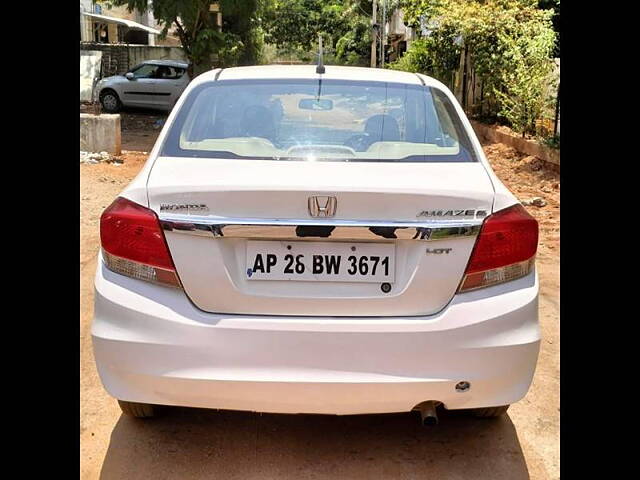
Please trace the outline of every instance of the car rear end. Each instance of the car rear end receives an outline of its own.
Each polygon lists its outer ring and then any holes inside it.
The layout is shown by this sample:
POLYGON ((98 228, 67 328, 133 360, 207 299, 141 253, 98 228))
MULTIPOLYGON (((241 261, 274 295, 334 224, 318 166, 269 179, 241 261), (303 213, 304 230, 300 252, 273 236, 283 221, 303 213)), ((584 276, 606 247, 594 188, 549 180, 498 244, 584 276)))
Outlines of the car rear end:
POLYGON ((287 413, 324 413, 343 414, 409 411, 426 400, 441 403, 448 409, 488 407, 511 404, 526 395, 534 371, 540 341, 537 317, 538 286, 534 263, 537 241, 537 224, 515 200, 501 191, 459 106, 443 86, 415 75, 384 71, 376 82, 362 77, 361 69, 329 67, 321 79, 301 67, 281 78, 283 70, 232 69, 201 76, 189 87, 168 120, 145 169, 101 218, 102 253, 96 276, 96 298, 93 333, 96 362, 105 388, 116 398, 130 402, 287 413))

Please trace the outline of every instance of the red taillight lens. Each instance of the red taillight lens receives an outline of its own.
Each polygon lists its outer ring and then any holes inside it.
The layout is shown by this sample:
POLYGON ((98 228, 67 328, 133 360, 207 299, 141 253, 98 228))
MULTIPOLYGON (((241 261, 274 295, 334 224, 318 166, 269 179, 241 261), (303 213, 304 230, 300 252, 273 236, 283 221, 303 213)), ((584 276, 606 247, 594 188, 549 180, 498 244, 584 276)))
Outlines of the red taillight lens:
POLYGON ((171 257, 157 216, 153 211, 122 197, 118 197, 103 213, 100 220, 100 236, 106 264, 110 269, 122 274, 141 279, 174 285, 179 283, 175 272, 175 268, 171 257))
POLYGON ((538 241, 538 223, 521 205, 517 204, 493 214, 486 218, 479 234, 466 270, 464 279, 459 290, 464 291, 488 286, 522 277, 530 272, 533 267, 538 241))

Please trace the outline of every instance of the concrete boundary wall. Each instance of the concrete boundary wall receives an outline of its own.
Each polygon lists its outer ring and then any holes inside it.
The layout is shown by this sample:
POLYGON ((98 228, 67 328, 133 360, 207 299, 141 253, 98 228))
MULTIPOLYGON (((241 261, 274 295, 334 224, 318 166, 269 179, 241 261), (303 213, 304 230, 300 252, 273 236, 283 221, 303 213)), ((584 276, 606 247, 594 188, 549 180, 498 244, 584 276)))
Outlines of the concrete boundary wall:
POLYGON ((97 115, 80 113, 80 151, 95 152, 100 152, 105 151, 113 155, 121 155, 121 120, 119 114, 107 114, 97 115))
POLYGON ((501 143, 508 145, 520 152, 529 155, 534 156, 559 167, 560 165, 560 151, 546 146, 534 141, 523 138, 499 131, 494 127, 473 120, 469 120, 473 128, 480 139, 501 143))
POLYGON ((84 51, 80 51, 80 102, 91 102, 93 93, 93 87, 100 75, 100 71, 102 56, 102 51, 96 51, 86 50, 84 51))
POLYGON ((155 46, 145 45, 94 43, 83 42, 79 44, 81 51, 85 50, 102 51, 102 77, 119 74, 123 74, 131 68, 146 60, 170 59, 187 61, 186 56, 182 47, 172 46, 155 46))

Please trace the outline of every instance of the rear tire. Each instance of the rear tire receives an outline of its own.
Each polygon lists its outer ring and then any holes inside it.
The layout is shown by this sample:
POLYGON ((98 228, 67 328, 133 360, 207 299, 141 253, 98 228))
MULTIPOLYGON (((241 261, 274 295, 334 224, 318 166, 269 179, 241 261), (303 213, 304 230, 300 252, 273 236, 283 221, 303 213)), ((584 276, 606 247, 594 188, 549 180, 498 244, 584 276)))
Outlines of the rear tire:
POLYGON ((149 418, 155 416, 155 409, 153 405, 149 404, 133 402, 118 400, 119 405, 123 413, 129 416, 137 418, 149 418))
POLYGON ((502 406, 471 409, 470 413, 477 418, 494 418, 503 415, 508 411, 509 405, 502 406))
POLYGON ((122 104, 116 92, 110 89, 106 89, 100 93, 100 102, 104 111, 108 113, 115 113, 119 112, 122 108, 122 104))

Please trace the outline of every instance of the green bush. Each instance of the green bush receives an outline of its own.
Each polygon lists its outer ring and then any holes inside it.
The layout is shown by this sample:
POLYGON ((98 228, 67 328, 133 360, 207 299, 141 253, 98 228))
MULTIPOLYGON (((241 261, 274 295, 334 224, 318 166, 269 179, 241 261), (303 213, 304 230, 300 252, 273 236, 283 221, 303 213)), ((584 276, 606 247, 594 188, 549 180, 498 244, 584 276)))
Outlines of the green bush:
POLYGON ((542 139, 542 144, 555 149, 560 149, 560 137, 559 135, 556 135, 542 139))
POLYGON ((416 25, 422 20, 430 31, 427 37, 413 43, 405 56, 393 64, 392 68, 425 73, 442 81, 450 86, 460 63, 460 55, 465 50, 469 52, 475 74, 480 78, 484 87, 484 97, 480 112, 486 117, 506 120, 514 130, 524 134, 535 132, 535 121, 540 118, 548 102, 544 94, 551 70, 555 36, 551 20, 554 11, 539 9, 535 0, 404 0, 405 20, 416 25))
POLYGON ((414 73, 424 73, 433 70, 426 39, 418 39, 412 43, 409 49, 402 57, 398 58, 395 62, 388 64, 388 68, 398 70, 406 71, 414 73))

